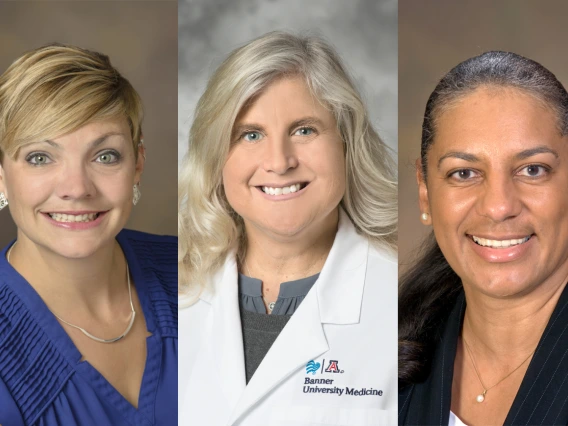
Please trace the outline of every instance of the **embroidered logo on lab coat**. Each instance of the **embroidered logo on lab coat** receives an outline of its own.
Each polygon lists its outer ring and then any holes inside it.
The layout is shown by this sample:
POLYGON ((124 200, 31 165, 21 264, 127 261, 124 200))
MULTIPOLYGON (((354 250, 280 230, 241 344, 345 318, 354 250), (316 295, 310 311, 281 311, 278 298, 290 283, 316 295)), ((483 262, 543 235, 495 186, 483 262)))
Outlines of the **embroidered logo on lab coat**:
MULTIPOLYGON (((339 385, 337 382, 342 380, 333 378, 310 378, 309 376, 304 378, 303 387, 303 393, 316 393, 335 394, 338 396, 346 395, 357 396, 382 396, 384 391, 373 388, 363 387, 359 388, 339 385)), ((339 369, 339 360, 328 360, 328 365, 324 370, 325 358, 321 363, 311 359, 306 366, 306 374, 316 375, 319 372, 321 376, 327 373, 334 375, 337 374, 343 374, 345 370, 339 369)))

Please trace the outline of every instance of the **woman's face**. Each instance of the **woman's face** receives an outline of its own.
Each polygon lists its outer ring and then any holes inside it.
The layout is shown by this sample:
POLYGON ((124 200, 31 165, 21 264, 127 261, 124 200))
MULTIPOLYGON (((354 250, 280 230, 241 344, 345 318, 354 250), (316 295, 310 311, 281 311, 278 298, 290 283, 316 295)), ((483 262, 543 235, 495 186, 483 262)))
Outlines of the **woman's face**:
POLYGON ((272 82, 253 103, 241 112, 234 126, 232 140, 233 145, 223 170, 223 182, 226 195, 231 206, 244 219, 248 234, 259 232, 279 239, 299 236, 331 217, 336 210, 345 190, 345 165, 343 144, 333 115, 311 95, 304 81, 299 78, 285 78, 272 82))
POLYGON ((494 296, 522 295, 538 287, 551 290, 565 282, 568 271, 568 138, 560 135, 556 116, 538 100, 518 90, 481 88, 461 100, 439 118, 435 140, 428 153, 428 171, 427 184, 419 178, 421 210, 429 213, 437 241, 447 260, 466 286, 494 296))
POLYGON ((126 222, 132 208, 133 186, 139 180, 143 165, 142 154, 136 162, 129 127, 125 118, 91 123, 73 132, 51 140, 41 141, 22 147, 14 160, 5 155, 1 169, 0 190, 5 192, 9 202, 10 211, 18 229, 18 240, 23 244, 31 242, 40 247, 70 258, 84 258, 113 241, 126 222))

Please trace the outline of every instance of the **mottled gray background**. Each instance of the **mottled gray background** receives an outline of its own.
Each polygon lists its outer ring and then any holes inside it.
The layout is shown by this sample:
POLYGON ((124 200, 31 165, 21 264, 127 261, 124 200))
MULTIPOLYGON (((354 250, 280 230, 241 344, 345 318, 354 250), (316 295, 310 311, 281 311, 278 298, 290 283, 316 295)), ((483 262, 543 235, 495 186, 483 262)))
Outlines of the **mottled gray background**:
POLYGON ((460 62, 489 50, 503 50, 515 52, 539 62, 553 72, 564 85, 568 88, 568 57, 566 45, 568 38, 568 2, 561 0, 534 1, 502 0, 497 2, 490 0, 459 2, 452 0, 438 0, 434 2, 419 0, 399 0, 399 7, 399 130, 400 134, 399 155, 399 251, 400 271, 404 271, 411 262, 414 250, 431 228, 421 225, 415 176, 414 161, 420 154, 421 127, 427 99, 441 77, 460 62))
MULTIPOLYGON (((11 63, 25 52, 51 42, 68 43, 99 51, 109 56, 113 64, 132 84, 141 96, 145 111, 143 129, 147 152, 146 168, 142 177, 142 199, 134 209, 127 226, 130 228, 158 234, 177 234, 177 162, 176 135, 177 91, 177 1, 46 1, 36 2, 24 1, 12 2, 0 1, 0 73, 4 72, 11 63)), ((7 208, 0 212, 0 248, 16 237, 16 230, 7 208)))
POLYGON ((187 151, 189 129, 197 102, 204 90, 208 79, 229 52, 254 38, 274 30, 282 30, 319 35, 324 37, 335 46, 354 79, 366 102, 371 120, 389 146, 396 150, 398 125, 397 118, 397 77, 398 67, 397 0, 392 0, 180 0, 178 9, 179 61, 178 90, 178 157, 180 161, 187 151))

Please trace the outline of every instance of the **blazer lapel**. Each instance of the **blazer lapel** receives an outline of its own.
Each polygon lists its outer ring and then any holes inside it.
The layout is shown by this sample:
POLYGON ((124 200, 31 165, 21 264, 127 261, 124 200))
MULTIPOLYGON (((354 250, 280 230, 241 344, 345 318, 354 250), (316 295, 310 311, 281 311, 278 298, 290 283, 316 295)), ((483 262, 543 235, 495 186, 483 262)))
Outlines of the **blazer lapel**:
POLYGON ((562 294, 542 336, 513 403, 505 421, 505 425, 568 425, 568 284, 562 294))

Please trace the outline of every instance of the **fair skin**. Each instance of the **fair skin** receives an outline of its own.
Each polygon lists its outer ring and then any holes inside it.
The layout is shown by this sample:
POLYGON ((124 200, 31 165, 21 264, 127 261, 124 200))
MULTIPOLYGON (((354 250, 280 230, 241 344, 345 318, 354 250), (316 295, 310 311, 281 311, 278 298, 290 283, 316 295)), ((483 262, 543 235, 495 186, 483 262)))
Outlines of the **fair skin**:
POLYGON ((345 165, 343 144, 332 113, 310 94, 309 89, 300 77, 280 79, 270 84, 238 117, 233 130, 233 145, 223 170, 223 183, 227 198, 232 207, 244 220, 247 236, 247 254, 240 271, 261 280, 265 303, 276 301, 281 283, 307 277, 321 271, 334 240, 338 221, 338 205, 345 191, 345 165))
MULTIPOLYGON (((129 127, 125 118, 90 123, 71 133, 21 147, 15 158, 4 157, 0 171, 0 190, 7 195, 11 214, 18 228, 17 241, 10 254, 10 263, 29 282, 53 313, 71 323, 80 326, 100 338, 109 339, 122 334, 129 322, 130 310, 126 272, 126 261, 115 237, 126 223, 132 207, 132 186, 140 180, 144 164, 144 147, 140 147, 136 161, 129 127)), ((146 358, 146 338, 148 334, 137 294, 132 282, 133 303, 137 316, 130 333, 121 341, 111 344, 104 344, 91 340, 78 330, 60 322, 86 361, 94 366, 132 405, 136 407, 146 358)))
POLYGON ((439 245, 450 265, 462 280, 467 302, 465 318, 454 367, 451 409, 467 425, 500 425, 504 422, 522 381, 533 353, 568 279, 568 193, 565 186, 568 181, 568 138, 560 134, 556 115, 533 97, 516 89, 480 88, 461 99, 439 118, 435 140, 428 153, 428 176, 425 182, 418 163, 417 174, 421 211, 431 215, 424 223, 432 225, 439 245), (488 391, 484 402, 478 403, 475 398, 483 391, 463 339, 470 347, 479 373, 486 387, 491 387, 520 366, 513 374, 488 391))

